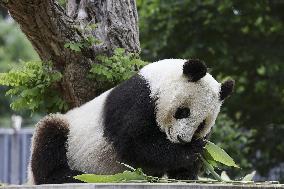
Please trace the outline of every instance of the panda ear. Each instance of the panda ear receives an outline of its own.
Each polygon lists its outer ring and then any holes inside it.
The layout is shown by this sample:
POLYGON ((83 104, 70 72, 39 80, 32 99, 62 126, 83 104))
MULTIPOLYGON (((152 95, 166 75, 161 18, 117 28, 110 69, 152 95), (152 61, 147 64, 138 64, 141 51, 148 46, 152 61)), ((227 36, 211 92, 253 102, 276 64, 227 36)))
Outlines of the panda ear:
POLYGON ((230 95, 233 91, 235 85, 235 81, 233 80, 229 80, 225 81, 225 82, 221 84, 220 96, 220 100, 223 100, 229 96, 230 96, 230 95))
POLYGON ((207 69, 207 68, 204 62, 201 61, 196 59, 191 59, 187 61, 186 61, 183 66, 183 74, 187 76, 190 82, 195 82, 197 81, 206 75, 207 69))

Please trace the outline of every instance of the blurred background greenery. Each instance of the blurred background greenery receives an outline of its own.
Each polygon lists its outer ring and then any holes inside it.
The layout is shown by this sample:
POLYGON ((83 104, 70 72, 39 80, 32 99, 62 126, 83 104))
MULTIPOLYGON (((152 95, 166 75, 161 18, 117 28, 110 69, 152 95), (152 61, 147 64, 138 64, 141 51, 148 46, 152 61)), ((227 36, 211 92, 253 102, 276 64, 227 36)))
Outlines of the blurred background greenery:
MULTIPOLYGON (((240 1, 225 0, 221 1, 213 0, 137 0, 140 27, 141 55, 142 59, 150 62, 166 58, 198 58, 204 60, 210 68, 210 73, 220 81, 229 76, 236 80, 236 87, 235 94, 225 102, 218 119, 212 135, 211 140, 224 148, 236 161, 243 170, 228 169, 229 175, 239 177, 255 169, 264 178, 269 178, 272 169, 282 166, 276 178, 284 181, 284 144, 282 139, 284 135, 284 50, 284 1, 278 0, 262 0, 240 1)), ((35 60, 39 59, 30 44, 14 22, 8 19, 1 18, 0 23, 0 72, 4 72, 17 65, 20 61, 35 60)), ((5 88, 0 87, 0 126, 8 125, 9 116, 13 113, 9 107, 11 99, 4 95, 5 88)), ((34 122, 29 112, 16 112, 23 115, 27 122, 34 122)), ((3 9, 1 13, 5 17, 3 9)))
MULTIPOLYGON (((284 144, 283 140, 284 130, 284 21, 284 1, 254 0, 249 1, 215 0, 137 0, 140 17, 140 37, 142 52, 142 60, 153 61, 166 58, 198 58, 204 60, 211 69, 211 73, 221 81, 229 76, 236 80, 236 87, 235 94, 225 102, 221 114, 218 119, 211 139, 226 149, 242 167, 243 171, 237 170, 229 173, 232 175, 254 169, 264 176, 271 168, 279 166, 284 160, 284 144)), ((284 180, 284 171, 282 176, 284 180)))
MULTIPOLYGON (((22 62, 30 60, 39 60, 39 58, 35 51, 34 51, 32 46, 15 22, 9 18, 5 10, 0 8, 0 69, 0 73, 9 71, 11 68, 15 68, 22 62)), ((10 109, 10 104, 12 100, 10 97, 5 95, 6 89, 8 88, 0 85, 0 127, 7 127, 11 125, 10 121, 10 117, 14 112, 10 109)), ((15 113, 20 114, 24 117, 24 125, 29 125, 35 122, 38 118, 37 115, 34 121, 30 116, 30 113, 28 111, 24 111, 15 113)))

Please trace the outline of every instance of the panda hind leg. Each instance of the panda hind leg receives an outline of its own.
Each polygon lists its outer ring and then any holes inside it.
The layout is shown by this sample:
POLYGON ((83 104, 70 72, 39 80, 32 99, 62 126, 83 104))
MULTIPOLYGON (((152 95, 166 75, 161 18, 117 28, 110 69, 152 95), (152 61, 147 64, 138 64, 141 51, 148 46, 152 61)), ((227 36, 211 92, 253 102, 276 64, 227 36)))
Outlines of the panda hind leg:
POLYGON ((33 184, 51 184, 70 183, 81 182, 72 177, 76 175, 82 174, 82 172, 70 169, 68 165, 66 153, 66 144, 69 131, 68 122, 58 114, 54 114, 46 117, 37 124, 32 143, 32 153, 30 165, 33 184))

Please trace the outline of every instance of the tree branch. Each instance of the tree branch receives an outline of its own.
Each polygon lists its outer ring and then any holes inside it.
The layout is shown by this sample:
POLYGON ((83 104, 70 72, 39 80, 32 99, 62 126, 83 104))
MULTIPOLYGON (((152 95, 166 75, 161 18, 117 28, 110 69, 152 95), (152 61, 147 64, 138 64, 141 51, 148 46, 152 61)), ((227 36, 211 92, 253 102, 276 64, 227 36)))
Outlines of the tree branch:
MULTIPOLYGON (((104 42, 104 44, 110 53, 116 48, 121 47, 125 48, 127 52, 132 52, 139 53, 140 51, 139 35, 138 22, 138 15, 135 0, 76 0, 69 0, 67 5, 68 9, 68 15, 72 16, 82 24, 97 24, 97 29, 93 31, 93 35, 98 39, 104 42)), ((95 52, 98 47, 94 46, 95 52)))
POLYGON ((95 55, 102 54, 111 55, 114 49, 118 47, 125 48, 127 52, 140 52, 138 28, 138 21, 135 0, 69 0, 67 3, 67 12, 54 0, 0 0, 0 4, 7 8, 14 19, 20 26, 23 31, 31 42, 40 57, 44 62, 51 61, 55 69, 61 71, 63 78, 61 85, 61 92, 64 98, 68 103, 72 107, 78 106, 98 95, 95 81, 89 80, 86 76, 88 75, 91 64, 96 63, 95 55), (89 35, 93 36, 102 42, 101 44, 95 44, 89 47, 84 46, 79 53, 63 47, 67 42, 84 42, 89 35), (97 28, 90 31, 82 31, 77 28, 85 28, 89 24, 96 24, 97 28))
POLYGON ((34 46, 40 57, 45 61, 53 60, 57 60, 61 55, 65 54, 67 50, 64 48, 64 44, 69 41, 74 40, 80 40, 82 37, 75 27, 76 23, 74 20, 67 16, 61 6, 52 0, 10 0, 3 4, 9 11, 14 20, 19 23, 22 30, 34 46))

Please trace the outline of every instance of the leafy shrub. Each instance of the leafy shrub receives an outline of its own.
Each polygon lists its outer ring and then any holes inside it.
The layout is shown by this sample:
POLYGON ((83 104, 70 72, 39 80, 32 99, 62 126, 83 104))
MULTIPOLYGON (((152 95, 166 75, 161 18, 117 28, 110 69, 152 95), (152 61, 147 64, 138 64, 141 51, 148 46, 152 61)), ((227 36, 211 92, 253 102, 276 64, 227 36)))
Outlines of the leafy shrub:
POLYGON ((19 110, 28 109, 32 111, 32 112, 42 110, 50 112, 59 110, 62 111, 67 109, 67 105, 61 98, 55 88, 54 84, 61 80, 62 75, 58 72, 51 69, 51 63, 43 63, 39 61, 33 61, 29 62, 23 63, 23 65, 10 71, 6 73, 0 73, 0 85, 8 86, 10 89, 6 93, 6 95, 9 95, 14 98, 13 102, 10 105, 12 109, 17 111, 19 110))
POLYGON ((105 89, 111 88, 119 83, 128 79, 132 76, 141 68, 145 65, 147 64, 147 63, 141 60, 136 54, 130 53, 126 54, 125 50, 121 48, 117 48, 114 52, 113 56, 109 57, 102 55, 98 56, 97 59, 100 63, 98 64, 93 64, 91 69, 90 72, 90 76, 96 78, 96 79, 99 83, 101 85, 100 88, 105 89))
POLYGON ((88 48, 95 44, 99 44, 100 42, 99 40, 94 37, 89 35, 90 36, 85 37, 81 42, 76 42, 72 41, 67 43, 65 43, 64 48, 68 48, 76 52, 82 52, 80 51, 84 48, 88 48))
POLYGON ((25 61, 32 60, 38 60, 39 58, 34 50, 32 46, 15 22, 8 22, 0 18, 0 68, 0 72, 9 70, 21 60, 25 61))
MULTIPOLYGON (((0 73, 5 72, 9 70, 14 66, 18 65, 19 60, 26 61, 31 60, 35 60, 39 59, 36 53, 33 49, 32 46, 25 36, 21 31, 17 24, 14 22, 7 21, 1 18, 0 19, 0 73)), ((8 117, 12 114, 12 110, 9 107, 11 100, 8 96, 5 96, 5 92, 8 88, 4 86, 0 86, 0 127, 5 125, 10 126, 8 117)), ((25 112, 21 112, 22 116, 26 115, 25 112)))
MULTIPOLYGON (((245 173, 252 170, 252 164, 248 158, 247 158, 251 150, 249 145, 252 141, 252 137, 254 133, 254 131, 253 130, 249 130, 242 128, 235 122, 231 119, 226 114, 222 113, 220 115, 219 113, 217 120, 216 119, 216 124, 213 129, 212 136, 211 134, 210 140, 219 146, 227 151, 236 161, 245 173)), ((225 170, 232 176, 235 177, 240 177, 245 175, 240 175, 241 172, 237 171, 233 169, 228 169, 225 167, 221 167, 225 170)))
MULTIPOLYGON (((236 80, 236 92, 230 99, 226 100, 227 114, 234 122, 238 124, 238 128, 232 127, 238 134, 241 129, 246 130, 254 129, 252 136, 254 142, 247 143, 246 148, 242 145, 237 145, 238 141, 243 143, 242 138, 228 140, 228 135, 221 144, 229 146, 234 143, 236 148, 231 148, 235 153, 228 152, 233 156, 248 159, 254 168, 263 176, 270 171, 271 167, 279 166, 284 157, 283 130, 284 116, 279 115, 284 111, 284 79, 283 74, 284 66, 283 62, 284 26, 283 20, 284 16, 284 1, 233 1, 229 0, 221 1, 214 0, 208 1, 184 0, 180 1, 174 0, 165 1, 155 0, 148 1, 144 0, 137 0, 139 12, 139 17, 142 58, 149 61, 167 58, 185 58, 196 57, 204 60, 212 70, 212 75, 217 76, 229 75, 236 80), (246 152, 249 147, 251 152, 246 152)), ((272 176, 284 178, 280 172, 272 176)), ((216 131, 224 129, 220 126, 216 131)), ((241 134, 247 134, 243 130, 241 134)), ((231 128, 226 126, 227 131, 231 128)))
POLYGON ((81 32, 84 37, 84 38, 79 41, 72 41, 65 43, 64 48, 68 48, 78 53, 79 51, 80 53, 83 48, 89 48, 94 45, 102 43, 103 42, 93 36, 92 32, 97 28, 97 25, 95 24, 89 24, 82 28, 80 25, 75 25, 74 27, 80 32, 81 32))

